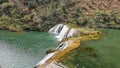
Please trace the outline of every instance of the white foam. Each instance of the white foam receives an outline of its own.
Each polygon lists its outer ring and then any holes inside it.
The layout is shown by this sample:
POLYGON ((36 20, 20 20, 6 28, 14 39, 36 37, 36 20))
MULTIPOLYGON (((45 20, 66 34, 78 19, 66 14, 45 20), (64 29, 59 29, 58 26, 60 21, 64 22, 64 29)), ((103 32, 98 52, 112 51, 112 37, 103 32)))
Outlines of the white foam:
POLYGON ((71 28, 67 36, 67 37, 71 37, 75 36, 79 34, 79 31, 77 29, 73 28, 71 28))
POLYGON ((49 33, 58 34, 60 33, 63 27, 63 24, 59 24, 53 27, 49 30, 49 33))
POLYGON ((45 63, 46 61, 47 63, 47 59, 48 60, 57 52, 53 52, 48 54, 36 65, 41 65, 45 63))

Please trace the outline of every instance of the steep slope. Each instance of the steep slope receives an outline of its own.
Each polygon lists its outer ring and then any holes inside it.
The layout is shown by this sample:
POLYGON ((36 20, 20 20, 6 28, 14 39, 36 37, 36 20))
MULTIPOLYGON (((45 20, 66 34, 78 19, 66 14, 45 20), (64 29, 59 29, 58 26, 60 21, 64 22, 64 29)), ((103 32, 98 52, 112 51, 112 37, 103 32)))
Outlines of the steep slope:
POLYGON ((120 24, 120 10, 119 12, 120 6, 120 1, 118 0, 99 0, 101 1, 95 0, 0 0, 0 28, 3 29, 14 30, 12 31, 30 30, 46 31, 50 28, 56 24, 61 23, 71 23, 79 25, 86 26, 87 25, 91 27, 94 23, 99 24, 109 24, 107 23, 114 24, 120 24))

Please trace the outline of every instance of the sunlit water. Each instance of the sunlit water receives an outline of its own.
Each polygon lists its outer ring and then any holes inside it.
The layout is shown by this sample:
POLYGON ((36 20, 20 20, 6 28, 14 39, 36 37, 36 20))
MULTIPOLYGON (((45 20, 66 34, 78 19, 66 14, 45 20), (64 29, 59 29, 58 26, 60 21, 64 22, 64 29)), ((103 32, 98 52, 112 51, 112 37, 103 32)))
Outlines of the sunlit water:
POLYGON ((64 58, 63 63, 68 66, 70 67, 68 68, 120 68, 120 30, 106 29, 100 29, 101 31, 105 32, 105 35, 100 39, 96 41, 88 41, 82 42, 80 47, 77 49, 73 51, 65 57, 64 58))
POLYGON ((24 32, 18 33, 6 31, 1 31, 0 29, 0 68, 33 68, 33 66, 37 63, 45 56, 46 50, 50 48, 58 46, 57 45, 57 43, 53 37, 53 36, 47 33, 39 32, 24 32))

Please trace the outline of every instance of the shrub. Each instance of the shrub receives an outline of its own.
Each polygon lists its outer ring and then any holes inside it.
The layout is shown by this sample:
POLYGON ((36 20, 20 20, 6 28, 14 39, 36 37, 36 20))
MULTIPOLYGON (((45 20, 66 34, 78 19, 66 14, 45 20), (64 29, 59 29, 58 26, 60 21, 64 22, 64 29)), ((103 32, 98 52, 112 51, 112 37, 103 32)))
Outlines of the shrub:
POLYGON ((1 5, 3 9, 7 9, 11 7, 11 4, 8 2, 6 2, 1 5))
POLYGON ((0 4, 2 4, 4 2, 8 2, 8 0, 0 0, 0 4))
POLYGON ((10 23, 11 19, 11 18, 6 15, 2 15, 2 18, 1 16, 0 21, 6 22, 10 23))

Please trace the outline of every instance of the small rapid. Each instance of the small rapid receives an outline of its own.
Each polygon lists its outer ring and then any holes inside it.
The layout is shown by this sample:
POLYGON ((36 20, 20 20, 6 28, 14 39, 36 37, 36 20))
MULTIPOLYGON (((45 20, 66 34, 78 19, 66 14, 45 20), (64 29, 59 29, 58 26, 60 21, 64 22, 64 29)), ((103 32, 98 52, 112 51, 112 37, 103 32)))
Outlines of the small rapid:
POLYGON ((66 38, 68 38, 79 34, 79 33, 78 29, 74 28, 67 27, 69 26, 64 24, 63 24, 59 24, 53 27, 49 30, 49 33, 51 33, 55 34, 58 41, 60 41, 66 38))
POLYGON ((63 27, 63 24, 59 24, 55 26, 49 30, 49 32, 55 34, 59 34, 61 31, 63 27))

